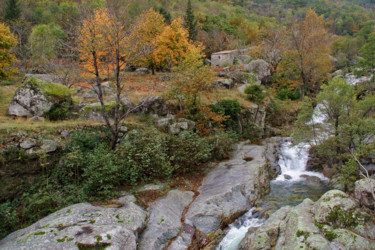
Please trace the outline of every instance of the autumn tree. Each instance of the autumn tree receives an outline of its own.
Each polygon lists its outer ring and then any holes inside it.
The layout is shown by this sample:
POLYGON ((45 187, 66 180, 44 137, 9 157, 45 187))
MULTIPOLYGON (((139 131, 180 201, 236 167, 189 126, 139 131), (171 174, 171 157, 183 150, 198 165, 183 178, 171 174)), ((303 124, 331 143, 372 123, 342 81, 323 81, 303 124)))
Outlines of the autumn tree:
POLYGON ((180 65, 186 58, 189 54, 198 49, 202 52, 202 45, 191 42, 188 37, 188 31, 183 26, 183 19, 179 18, 172 21, 171 25, 166 26, 158 38, 156 42, 157 48, 153 55, 156 62, 158 66, 167 68, 171 69, 176 66, 180 65))
POLYGON ((106 125, 111 133, 111 145, 114 149, 118 141, 121 127, 123 121, 129 114, 140 106, 142 102, 132 108, 124 109, 121 104, 121 100, 124 95, 123 91, 124 87, 122 73, 127 63, 134 62, 140 56, 130 51, 129 47, 136 46, 135 44, 129 44, 129 38, 132 31, 135 27, 130 25, 123 19, 125 15, 119 6, 111 6, 97 9, 83 21, 79 31, 79 39, 81 59, 81 66, 85 73, 92 80, 93 89, 97 95, 101 106, 101 112, 106 125), (113 106, 114 114, 111 118, 107 111, 101 82, 103 77, 108 77, 112 82, 114 86, 114 104, 113 106))
POLYGON ((165 21, 163 16, 154 10, 151 9, 143 13, 142 13, 134 25, 135 27, 129 39, 131 43, 137 45, 134 49, 135 49, 135 53, 143 54, 145 55, 134 63, 138 66, 144 66, 151 69, 154 76, 155 72, 155 69, 157 65, 155 58, 153 54, 157 47, 157 39, 163 30, 165 26, 165 21))
POLYGON ((286 32, 285 28, 274 25, 274 24, 269 23, 263 26, 259 34, 261 42, 256 49, 251 51, 251 55, 264 60, 269 63, 272 76, 276 73, 277 68, 283 57, 286 47, 285 41, 286 37, 286 32))
POLYGON ((312 10, 308 10, 306 13, 306 17, 304 21, 298 23, 291 28, 291 42, 293 46, 291 53, 294 57, 294 61, 299 72, 302 81, 301 90, 302 99, 303 99, 307 90, 318 90, 320 84, 330 71, 332 67, 332 63, 329 54, 329 42, 327 30, 325 29, 324 24, 323 16, 319 16, 312 10))
POLYGON ((16 60, 15 56, 12 53, 12 49, 17 45, 17 41, 13 34, 11 32, 8 26, 7 26, 3 23, 0 22, 0 79, 7 79, 11 74, 15 72, 15 70, 11 68, 12 63, 16 60))

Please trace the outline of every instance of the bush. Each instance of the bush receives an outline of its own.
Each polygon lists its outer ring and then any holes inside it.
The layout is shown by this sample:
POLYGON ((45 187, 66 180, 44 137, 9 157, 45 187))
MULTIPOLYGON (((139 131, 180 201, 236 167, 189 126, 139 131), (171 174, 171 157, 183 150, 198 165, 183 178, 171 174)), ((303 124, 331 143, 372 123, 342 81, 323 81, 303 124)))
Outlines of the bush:
POLYGON ((68 118, 69 114, 69 106, 65 103, 61 104, 55 104, 47 111, 43 114, 51 121, 65 120, 68 118))
POLYGON ((247 94, 247 98, 248 100, 257 104, 261 104, 265 98, 266 96, 262 87, 258 85, 250 85, 252 86, 248 86, 245 90, 245 94, 247 94))
POLYGON ((132 184, 136 183, 138 181, 148 181, 154 178, 160 177, 163 178, 169 178, 173 172, 166 153, 167 149, 166 138, 155 130, 139 131, 133 129, 126 137, 124 142, 117 147, 116 152, 123 170, 123 180, 132 184))
POLYGON ((85 129, 82 131, 78 131, 72 132, 70 136, 70 140, 66 147, 66 152, 70 152, 76 148, 78 147, 79 150, 83 152, 90 151, 97 147, 101 144, 110 142, 109 141, 108 136, 105 136, 108 134, 108 130, 106 128, 102 130, 94 129, 85 129))
POLYGON ((194 170, 202 164, 210 160, 212 155, 211 156, 212 147, 205 138, 201 138, 198 134, 190 131, 182 133, 178 136, 171 136, 168 143, 169 147, 168 156, 169 154, 171 164, 177 171, 185 173, 194 170))
POLYGON ((105 197, 107 198, 113 196, 112 190, 120 185, 122 174, 121 168, 117 164, 117 159, 115 154, 107 147, 101 145, 95 149, 87 155, 84 169, 83 178, 83 194, 89 198, 92 197, 105 197))
POLYGON ((1 154, 4 159, 5 163, 10 163, 17 162, 26 163, 36 158, 36 157, 37 156, 26 153, 26 150, 18 148, 17 146, 12 146, 5 148, 5 149, 1 154))
POLYGON ((227 127, 225 128, 236 128, 239 117, 239 115, 241 111, 241 107, 238 101, 239 100, 233 99, 235 100, 223 100, 215 104, 210 106, 211 110, 218 114, 223 114, 224 116, 228 116, 228 119, 222 123, 227 127))
POLYGON ((281 89, 277 94, 277 98, 281 100, 288 100, 286 99, 292 100, 296 100, 300 98, 301 94, 299 90, 297 89, 292 90, 285 88, 287 89, 281 89))
POLYGON ((238 138, 237 134, 233 132, 218 132, 213 136, 209 138, 209 142, 211 146, 212 150, 211 154, 213 159, 220 160, 221 160, 225 159, 229 157, 234 143, 238 138))
POLYGON ((19 222, 17 216, 17 211, 15 205, 8 201, 7 202, 0 204, 0 239, 1 239, 17 228, 19 222))

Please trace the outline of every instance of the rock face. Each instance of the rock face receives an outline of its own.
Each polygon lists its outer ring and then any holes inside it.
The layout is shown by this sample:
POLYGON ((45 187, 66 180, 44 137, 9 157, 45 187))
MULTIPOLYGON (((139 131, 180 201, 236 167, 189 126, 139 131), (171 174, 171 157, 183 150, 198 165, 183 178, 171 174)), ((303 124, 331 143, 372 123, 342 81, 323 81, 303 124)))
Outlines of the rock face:
POLYGON ((355 197, 360 203, 360 204, 365 206, 371 209, 375 209, 375 201, 373 195, 374 192, 375 194, 375 180, 373 179, 364 179, 357 181, 355 184, 355 188, 354 193, 355 197))
POLYGON ((253 107, 250 108, 242 111, 240 114, 240 117, 242 124, 254 124, 259 127, 262 128, 264 128, 265 124, 266 114, 266 109, 263 107, 259 107, 258 109, 258 105, 254 104, 253 103, 253 107))
POLYGON ((195 200, 191 205, 186 215, 186 223, 191 225, 201 232, 207 235, 216 231, 224 221, 230 221, 236 216, 248 210, 250 206, 262 196, 269 191, 268 169, 266 167, 264 155, 265 147, 263 146, 245 145, 244 143, 239 145, 233 160, 221 163, 218 167, 206 176, 201 187, 199 189, 199 194, 195 200))
POLYGON ((27 228, 15 232, 0 241, 0 249, 66 249, 93 248, 101 246, 107 246, 107 249, 136 249, 137 245, 136 239, 138 234, 144 227, 146 218, 146 212, 134 204, 135 200, 134 196, 125 196, 118 200, 120 208, 111 208, 97 207, 86 203, 82 203, 71 206, 58 211, 48 216, 27 228))
POLYGON ((362 209, 358 203, 343 192, 338 190, 331 190, 325 194, 315 203, 309 199, 304 200, 302 203, 295 207, 284 207, 277 211, 266 221, 265 225, 254 231, 249 232, 242 241, 240 245, 240 249, 300 249, 375 249, 375 223, 370 219, 374 216, 371 211, 362 209))
POLYGON ((279 161, 281 142, 282 144, 282 137, 271 137, 273 138, 268 138, 266 141, 266 153, 265 155, 268 162, 270 166, 272 174, 276 176, 281 173, 280 167, 278 161, 279 161))
POLYGON ((184 131, 189 130, 193 130, 195 127, 195 122, 184 118, 176 119, 171 115, 170 115, 165 118, 157 119, 155 122, 156 127, 160 130, 175 135, 177 135, 184 131))
POLYGON ((249 72, 253 72, 257 74, 258 79, 264 82, 271 74, 268 63, 265 61, 261 59, 257 60, 254 60, 249 63, 250 64, 245 65, 245 69, 249 71, 249 72))
POLYGON ((234 83, 232 79, 219 79, 213 83, 212 84, 213 87, 215 87, 223 89, 230 89, 234 88, 234 83))
POLYGON ((17 90, 9 106, 8 110, 8 114, 13 116, 30 117, 42 117, 45 111, 47 111, 55 104, 67 101, 71 102, 70 96, 70 92, 68 88, 62 85, 52 83, 43 79, 34 77, 25 77, 23 86, 17 90))
POLYGON ((150 215, 147 228, 142 235, 140 241, 139 250, 150 250, 163 249, 169 241, 173 238, 177 236, 182 226, 181 221, 181 217, 184 209, 192 200, 194 193, 189 191, 185 192, 177 190, 171 190, 167 196, 156 201, 151 205, 149 209, 150 215))
POLYGON ((168 109, 165 101, 162 97, 156 96, 150 96, 152 97, 147 97, 141 100, 142 104, 140 108, 136 111, 140 112, 160 115, 160 116, 164 116, 168 114, 168 109))

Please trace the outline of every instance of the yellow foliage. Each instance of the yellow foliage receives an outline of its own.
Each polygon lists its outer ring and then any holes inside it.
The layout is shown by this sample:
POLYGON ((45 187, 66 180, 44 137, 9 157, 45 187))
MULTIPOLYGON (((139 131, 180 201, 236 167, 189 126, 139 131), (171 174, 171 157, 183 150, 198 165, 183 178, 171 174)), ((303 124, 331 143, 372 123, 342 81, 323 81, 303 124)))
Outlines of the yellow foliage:
POLYGON ((15 56, 11 53, 11 51, 17 44, 17 40, 13 34, 11 32, 8 26, 7 26, 3 23, 0 22, 0 78, 6 79, 7 78, 12 74, 16 72, 16 70, 11 68, 12 63, 16 60, 15 56))
POLYGON ((191 62, 195 61, 196 62, 200 60, 203 56, 202 54, 203 46, 200 44, 195 44, 188 39, 188 32, 183 26, 183 20, 179 18, 172 21, 171 25, 166 26, 158 38, 156 42, 157 48, 153 55, 156 63, 160 66, 170 68, 180 65, 186 59, 191 62))

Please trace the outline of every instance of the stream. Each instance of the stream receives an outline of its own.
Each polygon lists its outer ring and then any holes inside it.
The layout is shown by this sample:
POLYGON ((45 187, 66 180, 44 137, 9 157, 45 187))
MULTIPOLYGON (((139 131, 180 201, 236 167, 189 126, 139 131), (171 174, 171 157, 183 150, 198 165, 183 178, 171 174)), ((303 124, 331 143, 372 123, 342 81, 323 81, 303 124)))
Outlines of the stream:
MULTIPOLYGON (((253 207, 246 213, 231 224, 229 226, 226 232, 226 235, 215 250, 236 250, 250 228, 256 228, 262 226, 266 219, 263 214, 271 214, 280 208, 288 205, 293 206, 297 205, 307 198, 317 201, 328 189, 328 184, 329 180, 322 173, 307 171, 306 167, 308 160, 310 146, 320 142, 331 135, 320 132, 312 143, 305 143, 293 144, 291 138, 284 138, 281 145, 279 159, 280 173, 275 180, 270 181, 271 192, 262 199, 262 204, 258 207, 253 207)), ((310 124, 314 124, 322 126, 329 126, 325 122, 326 118, 320 110, 323 105, 319 103, 315 108, 310 124)), ((354 85, 364 81, 368 81, 368 77, 361 77, 357 78, 351 73, 344 75, 349 84, 354 85)))

